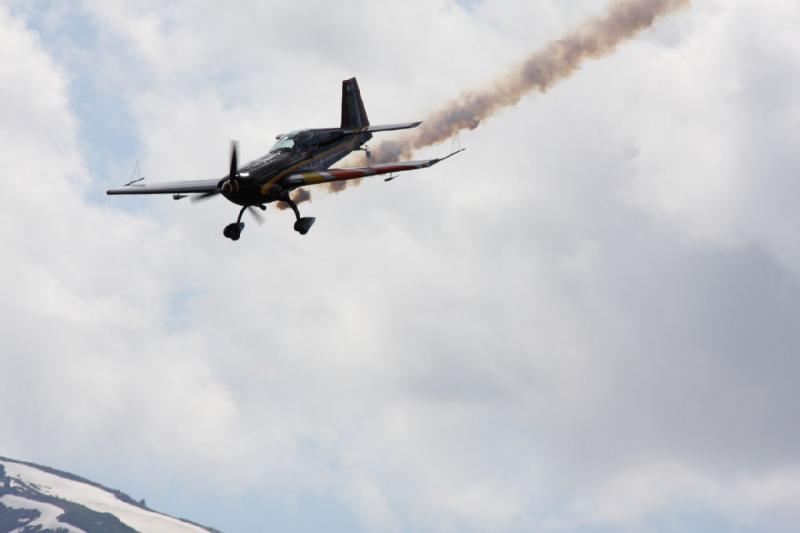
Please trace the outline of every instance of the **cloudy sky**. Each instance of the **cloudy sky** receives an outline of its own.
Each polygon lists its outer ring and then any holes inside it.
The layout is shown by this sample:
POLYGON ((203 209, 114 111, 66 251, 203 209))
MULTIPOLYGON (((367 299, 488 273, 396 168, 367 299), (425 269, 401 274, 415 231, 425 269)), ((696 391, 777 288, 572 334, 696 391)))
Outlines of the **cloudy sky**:
MULTIPOLYGON (((545 532, 794 531, 800 517, 800 219, 800 4, 794 0, 698 0, 544 94, 534 94, 460 139, 469 150, 455 159, 386 184, 378 178, 334 196, 320 191, 302 210, 318 222, 305 238, 292 231, 292 214, 270 210, 262 227, 250 224, 237 244, 220 235, 237 209, 220 198, 198 205, 161 198, 108 198, 103 191, 126 181, 137 159, 150 181, 219 177, 227 172, 229 140, 239 139, 242 160, 264 154, 277 132, 338 125, 341 80, 356 75, 373 123, 418 120, 464 90, 484 86, 543 45, 605 9, 606 0, 445 0, 308 2, 6 1, 0 3, 0 105, 1 223, 0 374, 3 378, 0 454, 62 468, 147 499, 149 505, 226 531, 540 531, 545 532)), ((444 155, 450 145, 438 145, 417 155, 444 155)))

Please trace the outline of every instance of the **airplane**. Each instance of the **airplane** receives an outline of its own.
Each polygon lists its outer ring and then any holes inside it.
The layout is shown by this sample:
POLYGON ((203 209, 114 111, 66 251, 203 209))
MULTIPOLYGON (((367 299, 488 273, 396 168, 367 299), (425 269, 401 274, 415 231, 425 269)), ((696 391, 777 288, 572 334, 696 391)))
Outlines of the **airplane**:
POLYGON ((430 167, 464 150, 457 150, 442 158, 391 163, 381 163, 358 168, 330 169, 332 165, 354 151, 364 150, 369 158, 370 153, 364 144, 371 139, 373 133, 417 128, 422 122, 414 122, 373 126, 369 123, 356 78, 343 80, 341 121, 340 128, 307 129, 279 135, 276 142, 267 154, 242 166, 238 166, 237 143, 232 143, 229 174, 220 179, 213 179, 160 183, 149 185, 140 185, 141 178, 118 188, 108 190, 107 195, 171 194, 176 201, 192 194, 194 199, 203 199, 221 195, 230 201, 241 206, 237 220, 224 228, 223 235, 234 241, 238 241, 245 226, 241 218, 247 209, 258 218, 257 208, 263 211, 268 203, 282 201, 291 208, 296 218, 294 229, 303 236, 307 233, 316 220, 312 217, 301 217, 296 203, 289 194, 299 187, 361 178, 374 175, 391 174, 387 180, 393 179, 395 173, 430 167))

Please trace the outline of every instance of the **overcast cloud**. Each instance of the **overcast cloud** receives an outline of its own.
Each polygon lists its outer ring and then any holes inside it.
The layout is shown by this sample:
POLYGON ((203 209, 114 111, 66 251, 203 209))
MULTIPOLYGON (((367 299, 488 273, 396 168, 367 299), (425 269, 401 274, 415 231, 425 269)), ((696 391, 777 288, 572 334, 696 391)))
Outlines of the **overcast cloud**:
MULTIPOLYGON (((4 379, 0 455, 49 464, 128 491, 156 508, 231 532, 256 530, 425 531, 793 531, 800 520, 800 360, 800 245, 798 241, 800 182, 800 4, 793 0, 699 0, 543 94, 530 97, 460 138, 468 151, 440 165, 385 183, 378 178, 335 195, 318 192, 302 211, 318 222, 305 238, 291 231, 292 213, 270 210, 262 227, 251 223, 235 245, 220 234, 237 210, 220 199, 198 205, 163 199, 106 198, 104 188, 125 182, 137 157, 150 181, 223 176, 231 139, 239 139, 243 160, 263 154, 278 132, 339 124, 340 80, 356 75, 372 123, 418 120, 461 91, 482 86, 531 52, 605 9, 605 0, 410 1, 325 3, 87 2, 4 2, 0 11, 0 156, 4 187, 0 200, 0 240, 5 251, 0 274, 0 368, 4 379)), ((444 155, 450 146, 435 146, 419 155, 444 155)))

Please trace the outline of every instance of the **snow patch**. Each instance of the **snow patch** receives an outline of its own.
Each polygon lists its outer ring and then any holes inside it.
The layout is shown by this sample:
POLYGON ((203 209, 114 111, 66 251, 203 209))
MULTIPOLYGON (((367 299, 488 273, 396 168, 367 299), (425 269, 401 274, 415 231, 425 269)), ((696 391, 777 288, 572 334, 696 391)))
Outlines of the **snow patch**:
POLYGON ((6 475, 30 486, 35 484, 41 493, 70 501, 84 506, 94 511, 113 514, 122 522, 132 528, 145 533, 209 533, 206 529, 123 502, 112 494, 97 487, 81 482, 60 477, 31 466, 4 460, 0 462, 5 467, 6 475))
POLYGON ((40 512, 38 517, 22 525, 9 533, 21 533, 23 529, 39 527, 43 530, 64 530, 68 533, 85 533, 85 531, 65 523, 59 521, 58 517, 64 514, 64 510, 54 505, 33 500, 19 496, 13 495, 5 495, 0 498, 0 503, 9 508, 34 510, 40 512))

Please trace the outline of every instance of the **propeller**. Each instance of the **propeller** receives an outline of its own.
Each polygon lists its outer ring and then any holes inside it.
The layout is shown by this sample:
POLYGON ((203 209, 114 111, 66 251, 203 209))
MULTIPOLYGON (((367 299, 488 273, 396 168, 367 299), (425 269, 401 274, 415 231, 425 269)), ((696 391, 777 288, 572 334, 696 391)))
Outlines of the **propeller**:
POLYGON ((237 141, 231 141, 231 159, 229 177, 230 180, 234 180, 238 175, 238 145, 237 141))
POLYGON ((216 190, 192 196, 189 200, 193 203, 195 203, 209 199, 223 192, 226 185, 232 189, 237 186, 236 182, 239 178, 238 169, 238 145, 237 141, 231 141, 231 154, 229 175, 221 180, 219 182, 216 190))
POLYGON ((219 191, 213 191, 190 196, 190 203, 196 203, 204 201, 209 199, 219 194, 219 191))
POLYGON ((262 214, 253 206, 249 206, 248 205, 247 210, 253 217, 259 225, 262 225, 264 221, 264 218, 262 214))

